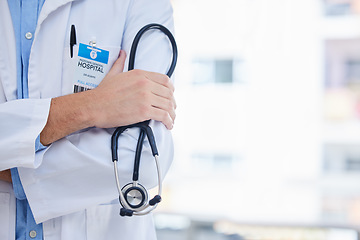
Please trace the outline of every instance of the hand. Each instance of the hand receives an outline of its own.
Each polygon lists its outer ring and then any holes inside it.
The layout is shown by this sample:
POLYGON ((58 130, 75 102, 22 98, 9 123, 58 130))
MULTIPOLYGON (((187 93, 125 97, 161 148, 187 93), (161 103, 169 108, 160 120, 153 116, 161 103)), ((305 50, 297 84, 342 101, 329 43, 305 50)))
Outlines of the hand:
POLYGON ((176 105, 174 97, 174 87, 169 78, 165 75, 147 71, 135 70, 123 73, 123 70, 126 56, 124 51, 120 51, 120 56, 98 87, 92 90, 63 96, 52 99, 48 118, 47 122, 40 135, 40 140, 43 145, 47 145, 72 133, 79 130, 95 126, 101 128, 106 128, 129 125, 151 119, 162 122, 168 129, 172 129, 174 122, 176 105))
POLYGON ((172 129, 176 115, 175 116, 176 103, 174 97, 174 87, 170 80, 166 75, 157 73, 139 70, 134 70, 123 73, 124 64, 126 56, 124 51, 121 51, 118 59, 98 87, 92 90, 95 96, 91 106, 93 106, 94 119, 96 127, 107 128, 127 125, 151 119, 161 121, 168 129, 172 129))

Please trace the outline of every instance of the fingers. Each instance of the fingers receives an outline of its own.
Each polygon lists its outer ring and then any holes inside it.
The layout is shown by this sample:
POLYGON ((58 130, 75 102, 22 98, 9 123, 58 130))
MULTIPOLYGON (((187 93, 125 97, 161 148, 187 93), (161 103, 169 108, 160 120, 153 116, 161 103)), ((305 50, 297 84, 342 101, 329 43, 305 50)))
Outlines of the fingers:
POLYGON ((170 117, 171 117, 172 123, 174 123, 176 117, 175 110, 174 102, 168 99, 165 99, 161 97, 157 96, 155 96, 152 102, 152 104, 151 106, 162 110, 167 112, 170 117))
POLYGON ((166 75, 155 73, 150 72, 146 72, 145 74, 148 79, 153 83, 151 87, 151 92, 156 95, 167 99, 171 101, 174 109, 176 109, 177 105, 174 96, 174 86, 171 81, 166 75))
POLYGON ((173 98, 173 91, 170 89, 164 86, 157 83, 153 82, 151 88, 151 92, 154 94, 170 100, 174 99, 173 98))
POLYGON ((148 118, 155 120, 155 121, 159 121, 163 123, 168 130, 170 130, 172 129, 174 124, 173 120, 169 114, 169 113, 161 109, 153 107, 151 110, 150 115, 152 115, 148 118))
MULTIPOLYGON (((175 111, 176 107, 176 102, 174 96, 174 89, 173 85, 169 79, 162 74, 158 74, 154 73, 156 74, 150 74, 147 76, 151 76, 152 80, 147 77, 149 81, 150 89, 151 93, 151 97, 146 100, 151 106, 162 110, 166 112, 171 119, 173 124, 176 116, 175 111)), ((147 74, 148 72, 144 73, 147 74)))
POLYGON ((175 90, 173 85, 170 79, 167 75, 154 72, 146 72, 144 73, 147 78, 155 82, 168 88, 173 92, 175 90))
POLYGON ((124 69, 124 66, 126 58, 126 54, 124 50, 120 50, 119 56, 117 60, 116 60, 108 74, 112 76, 122 73, 124 69))

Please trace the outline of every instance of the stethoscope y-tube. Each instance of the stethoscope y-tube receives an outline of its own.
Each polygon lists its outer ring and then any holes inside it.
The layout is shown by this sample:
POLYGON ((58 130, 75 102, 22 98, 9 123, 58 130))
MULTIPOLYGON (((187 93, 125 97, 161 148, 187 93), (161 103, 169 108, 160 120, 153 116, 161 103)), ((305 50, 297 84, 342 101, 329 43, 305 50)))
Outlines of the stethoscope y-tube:
MULTIPOLYGON (((158 158, 159 156, 153 131, 149 125, 150 120, 126 126, 117 127, 112 136, 111 142, 112 160, 114 164, 114 169, 116 184, 119 194, 119 200, 122 207, 120 210, 120 216, 144 215, 149 213, 156 208, 158 203, 161 201, 162 183, 161 171, 158 158), (130 183, 121 188, 117 169, 118 155, 117 151, 118 149, 118 138, 126 129, 138 127, 140 130, 138 141, 135 153, 134 168, 133 172, 132 183, 130 183), (139 170, 141 154, 145 137, 145 135, 148 139, 155 162, 157 171, 158 185, 158 194, 148 201, 148 193, 144 186, 138 183, 139 175, 139 170)), ((174 37, 168 29, 162 25, 153 23, 145 26, 136 34, 130 51, 128 71, 133 70, 134 68, 136 51, 141 38, 144 33, 153 29, 162 31, 168 38, 172 46, 172 59, 170 67, 166 75, 170 78, 175 69, 177 60, 177 46, 174 37)))

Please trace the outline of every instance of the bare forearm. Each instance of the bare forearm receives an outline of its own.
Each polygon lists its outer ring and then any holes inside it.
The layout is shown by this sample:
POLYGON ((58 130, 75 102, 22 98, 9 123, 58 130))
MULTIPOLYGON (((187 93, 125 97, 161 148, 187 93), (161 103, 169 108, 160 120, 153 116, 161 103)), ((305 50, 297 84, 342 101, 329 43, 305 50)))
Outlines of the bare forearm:
POLYGON ((10 170, 6 170, 4 171, 0 171, 0 181, 12 182, 11 174, 10 170))
POLYGON ((55 141, 60 139, 76 131, 87 128, 92 126, 92 123, 90 119, 88 104, 90 104, 89 99, 91 98, 91 94, 89 91, 80 93, 63 96, 57 98, 53 98, 51 102, 50 110, 47 123, 44 128, 40 134, 40 140, 43 145, 48 145, 55 141))

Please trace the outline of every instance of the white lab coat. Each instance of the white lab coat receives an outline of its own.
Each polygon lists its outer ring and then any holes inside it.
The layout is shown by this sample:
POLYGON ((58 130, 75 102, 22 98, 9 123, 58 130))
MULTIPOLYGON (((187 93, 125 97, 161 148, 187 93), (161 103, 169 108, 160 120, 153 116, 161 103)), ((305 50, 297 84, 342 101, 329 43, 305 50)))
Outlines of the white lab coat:
MULTIPOLYGON (((88 44, 91 39, 96 39, 97 47, 110 51, 109 64, 115 62, 121 47, 129 54, 132 41, 137 31, 143 26, 152 22, 160 23, 173 30, 172 8, 168 0, 47 0, 40 13, 30 56, 29 71, 29 100, 16 100, 16 54, 15 40, 11 17, 6 0, 0 0, 0 170, 18 167, 21 180, 31 208, 37 223, 43 223, 45 240, 61 240, 156 239, 152 216, 124 218, 119 216, 120 207, 117 200, 118 195, 114 179, 110 148, 111 129, 101 129, 93 128, 77 132, 52 144, 45 150, 35 153, 35 140, 46 123, 51 98, 71 93, 73 61, 69 54, 70 28, 73 23, 76 27, 77 43, 88 44)), ((145 35, 139 46, 135 66, 140 69, 166 73, 171 59, 171 50, 167 38, 162 33, 154 31, 145 35)), ((14 239, 15 219, 15 199, 11 184, 0 182, 0 240, 14 239)), ((134 157, 138 134, 138 129, 130 129, 119 138, 119 165, 120 183, 125 184, 131 182, 134 157)), ((159 150, 162 173, 166 173, 173 159, 173 148, 171 134, 161 123, 152 121, 151 125, 153 129, 159 150)), ((140 171, 140 182, 148 188, 156 186, 157 179, 155 164, 146 140, 144 145, 140 171)))

